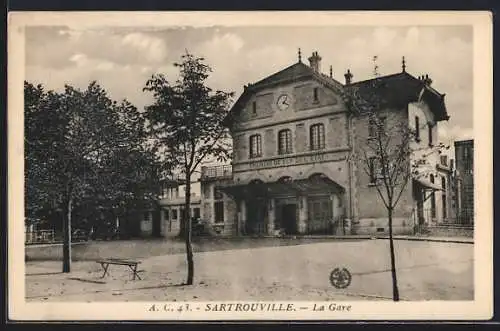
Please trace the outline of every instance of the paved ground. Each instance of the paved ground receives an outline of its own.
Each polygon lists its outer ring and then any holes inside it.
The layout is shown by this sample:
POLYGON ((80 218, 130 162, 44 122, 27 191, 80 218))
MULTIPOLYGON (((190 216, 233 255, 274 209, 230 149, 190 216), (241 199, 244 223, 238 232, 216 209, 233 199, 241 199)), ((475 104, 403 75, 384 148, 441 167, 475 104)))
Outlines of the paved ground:
MULTIPOLYGON (((199 252, 195 254, 195 284, 191 286, 180 286, 185 280, 186 270, 184 253, 150 257, 143 260, 141 269, 145 270, 142 280, 133 281, 125 267, 110 266, 110 275, 103 279, 99 278, 102 272, 98 264, 91 261, 74 262, 71 274, 60 274, 61 263, 57 261, 32 261, 26 263, 26 297, 28 301, 147 301, 156 300, 169 301, 256 300, 389 300, 391 296, 391 282, 389 268, 389 248, 387 240, 359 240, 304 243, 299 245, 255 248, 228 249, 219 251, 199 252), (329 284, 329 274, 336 266, 343 266, 349 269, 353 275, 352 283, 347 289, 337 290, 329 284)), ((473 300, 473 245, 467 244, 415 241, 395 241, 400 292, 402 300, 473 300)))

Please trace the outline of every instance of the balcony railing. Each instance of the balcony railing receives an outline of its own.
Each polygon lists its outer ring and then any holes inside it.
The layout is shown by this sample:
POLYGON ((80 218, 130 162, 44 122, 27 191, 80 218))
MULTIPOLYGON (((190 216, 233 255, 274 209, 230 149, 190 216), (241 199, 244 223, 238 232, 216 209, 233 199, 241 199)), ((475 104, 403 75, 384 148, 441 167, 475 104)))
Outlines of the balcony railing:
POLYGON ((230 165, 221 165, 223 166, 202 167, 201 172, 201 179, 203 180, 214 179, 223 179, 232 178, 232 166, 230 165))

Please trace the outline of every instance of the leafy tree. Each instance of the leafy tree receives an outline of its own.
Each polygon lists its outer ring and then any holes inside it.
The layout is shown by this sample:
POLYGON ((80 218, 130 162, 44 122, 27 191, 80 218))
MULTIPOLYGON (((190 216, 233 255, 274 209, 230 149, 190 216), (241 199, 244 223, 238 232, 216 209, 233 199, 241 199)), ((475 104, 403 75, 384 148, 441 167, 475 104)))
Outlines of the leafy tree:
POLYGON ((212 70, 203 60, 187 52, 182 57, 182 62, 173 64, 180 70, 179 78, 173 83, 169 82, 166 76, 162 74, 154 74, 146 83, 144 90, 152 93, 154 100, 152 104, 146 107, 146 116, 149 123, 149 134, 156 142, 159 150, 165 159, 176 171, 181 173, 186 185, 185 204, 183 219, 181 226, 182 234, 185 238, 188 269, 187 282, 188 286, 193 283, 194 271, 193 254, 191 244, 191 218, 190 213, 191 179, 201 162, 210 158, 214 158, 220 161, 226 160, 230 155, 230 139, 228 130, 221 124, 227 113, 233 94, 221 91, 214 91, 208 86, 206 81, 212 70))
POLYGON ((90 83, 87 89, 82 91, 67 85, 63 93, 45 92, 42 86, 34 86, 26 81, 25 88, 26 137, 25 143, 27 214, 33 216, 39 215, 44 209, 55 210, 63 219, 63 272, 70 272, 71 264, 71 240, 72 216, 85 213, 85 208, 91 206, 95 209, 106 210, 117 216, 124 212, 124 208, 131 200, 144 198, 155 186, 144 186, 159 181, 151 179, 158 174, 158 163, 153 151, 147 146, 144 133, 144 119, 134 106, 125 100, 119 103, 110 99, 105 91, 95 82, 90 83))
POLYGON ((393 234, 393 218, 395 210, 411 179, 425 177, 433 168, 429 163, 427 157, 434 152, 440 153, 446 146, 439 144, 431 148, 422 148, 415 144, 416 138, 416 132, 412 129, 402 113, 394 110, 403 106, 394 94, 387 87, 385 81, 377 76, 370 83, 360 86, 351 86, 346 89, 345 101, 357 120, 365 121, 368 126, 368 136, 359 136, 355 143, 356 148, 352 156, 365 174, 370 177, 371 185, 375 187, 380 199, 387 211, 388 222, 392 285, 393 285, 393 301, 399 301, 399 292, 397 280, 393 234), (423 149, 426 153, 418 153, 423 149))
POLYGON ((65 126, 65 119, 61 111, 59 95, 51 91, 45 91, 42 85, 35 86, 25 81, 24 87, 25 103, 25 139, 24 143, 25 147, 25 182, 26 220, 33 221, 48 215, 59 199, 57 186, 52 180, 54 174, 49 170, 55 166, 55 152, 60 145, 58 140, 61 131, 65 126))

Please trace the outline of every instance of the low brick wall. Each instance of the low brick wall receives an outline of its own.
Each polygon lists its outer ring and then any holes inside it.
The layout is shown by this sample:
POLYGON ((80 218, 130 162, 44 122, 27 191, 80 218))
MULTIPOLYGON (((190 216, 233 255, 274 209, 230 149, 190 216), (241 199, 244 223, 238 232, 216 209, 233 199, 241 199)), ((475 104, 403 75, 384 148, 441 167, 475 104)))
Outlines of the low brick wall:
MULTIPOLYGON (((359 235, 385 235, 389 234, 388 218, 364 218, 366 219, 361 219, 357 222, 353 222, 352 227, 352 234, 359 235)), ((393 218, 393 234, 398 235, 406 235, 413 234, 413 224, 410 220, 402 218, 393 218)))

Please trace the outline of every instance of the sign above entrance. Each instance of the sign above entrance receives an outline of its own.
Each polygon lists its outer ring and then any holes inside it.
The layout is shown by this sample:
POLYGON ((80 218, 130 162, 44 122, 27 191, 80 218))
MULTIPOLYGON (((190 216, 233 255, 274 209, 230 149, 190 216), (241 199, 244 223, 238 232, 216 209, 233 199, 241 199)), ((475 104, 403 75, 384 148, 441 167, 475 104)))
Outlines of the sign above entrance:
POLYGON ((301 155, 285 157, 263 160, 260 161, 244 162, 233 164, 233 172, 240 172, 249 170, 271 168, 317 163, 328 162, 332 162, 345 161, 347 157, 346 153, 338 153, 341 152, 345 152, 346 150, 340 151, 336 150, 329 152, 317 153, 301 155))

